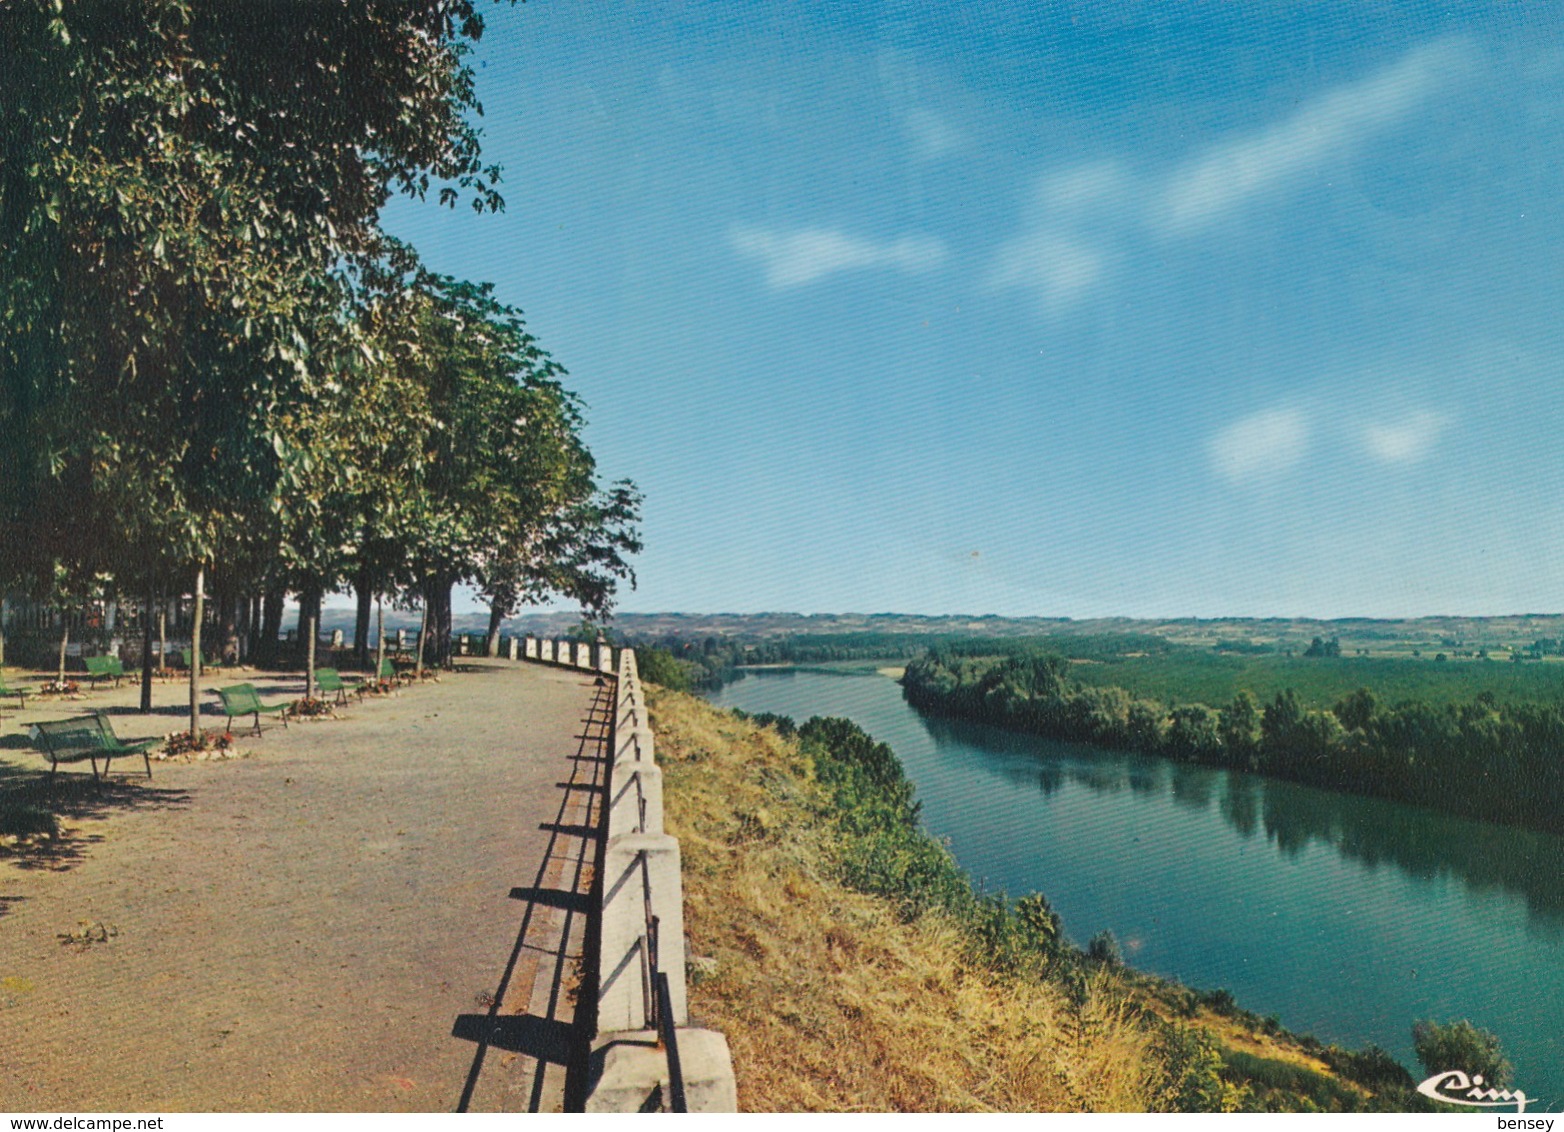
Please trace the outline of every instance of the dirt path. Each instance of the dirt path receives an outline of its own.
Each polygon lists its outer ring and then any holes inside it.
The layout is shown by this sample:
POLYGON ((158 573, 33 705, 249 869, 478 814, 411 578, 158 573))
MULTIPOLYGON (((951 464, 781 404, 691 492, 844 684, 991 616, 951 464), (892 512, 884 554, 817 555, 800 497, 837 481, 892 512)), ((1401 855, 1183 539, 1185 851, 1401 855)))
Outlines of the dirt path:
MULTIPOLYGON (((56 858, 0 857, 0 1111, 453 1110, 465 1096, 473 1110, 523 1110, 540 1099, 524 1056, 496 1041, 473 1072, 483 1018, 534 994, 517 955, 531 950, 524 918, 548 919, 525 898, 528 889, 569 870, 546 859, 562 855, 562 783, 581 778, 595 688, 589 675, 501 662, 477 662, 475 670, 344 710, 342 719, 275 729, 242 744, 243 759, 185 764, 154 762, 151 783, 120 761, 113 785, 81 807, 56 858), (104 940, 73 944, 58 939, 84 922, 104 940), (514 975, 500 1005, 492 1005, 508 969, 514 975)), ((159 686, 154 718, 133 713, 130 688, 66 705, 29 705, 20 722, 112 705, 121 738, 178 730, 182 685, 159 686)), ((45 764, 19 744, 18 714, 8 710, 0 731, 0 785, 45 764)), ((299 695, 301 684, 256 680, 266 701, 299 695)))

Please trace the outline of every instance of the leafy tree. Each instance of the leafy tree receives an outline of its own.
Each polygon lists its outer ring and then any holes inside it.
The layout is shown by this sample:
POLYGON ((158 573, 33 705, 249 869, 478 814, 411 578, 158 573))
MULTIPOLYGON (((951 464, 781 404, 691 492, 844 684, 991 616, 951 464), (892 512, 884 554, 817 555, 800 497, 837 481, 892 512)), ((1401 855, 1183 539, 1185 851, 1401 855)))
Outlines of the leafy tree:
POLYGON ((1220 711, 1220 727, 1223 746, 1229 763, 1239 766, 1250 766, 1259 747, 1261 715, 1258 703, 1253 694, 1246 689, 1241 689, 1230 703, 1220 711))
POLYGON ((1379 708, 1378 700, 1369 688, 1359 688, 1335 704, 1332 710, 1337 719, 1349 731, 1367 731, 1371 724, 1379 708))
POLYGON ((1016 903, 1016 914, 1023 934, 1035 951, 1044 954, 1057 952, 1064 943, 1061 918, 1043 894, 1034 892, 1020 898, 1016 903))
POLYGON ((1419 1020, 1411 1027, 1414 1049, 1426 1072, 1430 1074, 1459 1070, 1474 1078, 1481 1076, 1487 1086, 1501 1089, 1509 1087, 1513 1080, 1513 1066, 1504 1055, 1497 1036, 1464 1020, 1441 1024, 1430 1020, 1419 1020))
POLYGON ((1107 966, 1116 967, 1123 965, 1123 958, 1120 946, 1113 932, 1107 928, 1092 937, 1089 942, 1087 951, 1088 957, 1107 966))

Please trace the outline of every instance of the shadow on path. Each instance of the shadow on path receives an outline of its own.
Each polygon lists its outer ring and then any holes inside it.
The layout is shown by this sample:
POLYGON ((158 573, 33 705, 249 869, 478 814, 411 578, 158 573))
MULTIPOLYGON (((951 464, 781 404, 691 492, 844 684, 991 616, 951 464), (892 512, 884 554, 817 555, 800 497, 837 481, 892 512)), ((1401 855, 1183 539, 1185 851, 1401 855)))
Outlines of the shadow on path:
POLYGON ((85 859, 86 847, 102 837, 62 832, 61 819, 77 821, 104 817, 117 812, 146 809, 163 810, 186 806, 190 798, 185 790, 159 788, 142 779, 94 779, 90 775, 61 771, 51 776, 47 771, 32 771, 0 763, 0 835, 19 835, 18 844, 0 844, 0 859, 13 860, 19 868, 31 870, 63 870, 85 859))
POLYGON ((591 898, 601 846, 607 750, 613 698, 613 683, 600 679, 579 740, 569 781, 557 783, 561 798, 555 819, 540 826, 551 835, 532 884, 511 889, 510 896, 525 903, 518 935, 486 1014, 458 1015, 451 1035, 478 1045, 456 1111, 470 1112, 492 1048, 527 1057, 532 1075, 527 1104, 528 1112, 545 1111, 546 1097, 562 1088, 564 1111, 580 1111, 584 1094, 584 1073, 595 1022, 595 998, 583 954, 591 931, 591 898))

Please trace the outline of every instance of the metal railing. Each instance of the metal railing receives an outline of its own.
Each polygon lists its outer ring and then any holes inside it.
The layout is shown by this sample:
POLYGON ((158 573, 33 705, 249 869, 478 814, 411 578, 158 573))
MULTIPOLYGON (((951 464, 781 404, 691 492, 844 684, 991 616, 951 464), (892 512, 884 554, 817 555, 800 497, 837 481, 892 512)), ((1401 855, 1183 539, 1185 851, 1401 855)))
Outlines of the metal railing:
POLYGON ((640 855, 646 925, 644 956, 644 987, 650 1012, 648 1027, 657 1033, 659 1047, 665 1050, 668 1068, 671 1111, 683 1113, 688 1111, 668 974, 660 968, 658 945, 661 921, 654 913, 647 857, 644 850, 640 855))

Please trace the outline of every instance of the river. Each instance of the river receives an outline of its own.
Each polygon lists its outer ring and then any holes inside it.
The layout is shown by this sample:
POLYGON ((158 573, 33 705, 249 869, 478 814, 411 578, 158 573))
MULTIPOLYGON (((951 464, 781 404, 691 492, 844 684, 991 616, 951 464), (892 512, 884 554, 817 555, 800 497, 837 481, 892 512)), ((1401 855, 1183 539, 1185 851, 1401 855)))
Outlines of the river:
POLYGON ((1278 1016, 1284 1026, 1347 1046, 1381 1045, 1421 1077, 1409 1034, 1413 1020, 1465 1018, 1498 1034, 1516 1069, 1515 1085, 1551 1111, 1564 1107, 1564 839, 1454 818, 1414 807, 1323 791, 1257 776, 1012 734, 981 725, 919 716, 889 677, 784 671, 752 672, 710 697, 719 706, 791 716, 801 723, 812 715, 847 717, 893 748, 917 786, 926 830, 945 840, 960 863, 985 890, 1046 893, 1077 945, 1105 927, 1114 931, 1130 964, 1203 989, 1227 987, 1248 1010, 1278 1016))

